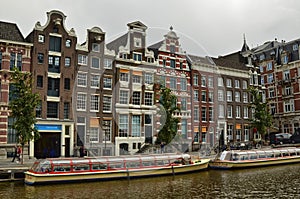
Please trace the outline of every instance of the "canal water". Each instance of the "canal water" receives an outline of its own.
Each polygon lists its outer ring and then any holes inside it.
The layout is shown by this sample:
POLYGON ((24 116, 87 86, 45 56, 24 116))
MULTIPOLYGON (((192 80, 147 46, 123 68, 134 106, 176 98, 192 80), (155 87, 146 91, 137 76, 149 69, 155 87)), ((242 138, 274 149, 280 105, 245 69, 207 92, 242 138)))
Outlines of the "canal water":
POLYGON ((192 174, 163 177, 141 179, 98 182, 80 183, 53 185, 33 186, 24 185, 22 182, 0 182, 0 199, 28 198, 41 199, 78 198, 83 199, 87 198, 91 199, 106 198, 118 198, 122 199, 133 198, 141 199, 146 198, 210 198, 268 198, 300 198, 300 164, 289 165, 230 171, 210 170, 192 174))

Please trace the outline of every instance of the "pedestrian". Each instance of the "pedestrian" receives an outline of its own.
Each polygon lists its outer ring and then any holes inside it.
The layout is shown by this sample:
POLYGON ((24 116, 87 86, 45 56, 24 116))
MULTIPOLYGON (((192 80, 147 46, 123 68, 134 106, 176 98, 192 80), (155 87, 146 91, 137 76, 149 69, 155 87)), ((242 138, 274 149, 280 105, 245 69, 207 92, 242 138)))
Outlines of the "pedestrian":
POLYGON ((12 162, 14 162, 14 161, 18 154, 18 148, 16 144, 14 147, 14 150, 12 162))
POLYGON ((18 161, 16 162, 20 162, 21 160, 21 158, 22 150, 20 146, 18 146, 17 149, 17 155, 18 161))

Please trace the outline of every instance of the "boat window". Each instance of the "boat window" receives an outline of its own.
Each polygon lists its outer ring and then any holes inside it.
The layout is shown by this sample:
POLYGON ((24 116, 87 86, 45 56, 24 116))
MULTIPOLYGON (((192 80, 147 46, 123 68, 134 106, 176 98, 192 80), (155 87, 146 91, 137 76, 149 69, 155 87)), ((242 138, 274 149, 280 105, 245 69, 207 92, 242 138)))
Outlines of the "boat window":
POLYGON ((241 155, 240 158, 240 160, 248 160, 249 159, 248 155, 241 155))
POLYGON ((290 152, 290 156, 296 156, 296 152, 290 152))
POLYGON ((139 168, 140 166, 140 162, 126 162, 126 168, 139 168))
POLYGON ((109 166, 111 169, 117 169, 124 168, 124 167, 123 163, 119 162, 121 163, 112 162, 114 163, 110 163, 109 166))
POLYGON ((289 156, 289 153, 287 152, 283 152, 282 155, 284 157, 289 156))
POLYGON ((153 161, 143 161, 142 164, 144 167, 151 166, 155 165, 153 161))
POLYGON ((255 154, 251 154, 250 157, 251 160, 256 159, 257 159, 257 155, 255 154))
POLYGON ((160 166, 165 165, 163 160, 157 160, 156 163, 157 166, 160 166))
POLYGON ((266 158, 266 155, 262 153, 261 152, 258 156, 260 157, 258 158, 266 158))
POLYGON ((100 163, 98 164, 93 164, 92 166, 92 170, 106 170, 107 169, 107 165, 106 164, 102 164, 100 163))
POLYGON ((274 153, 275 157, 281 157, 281 153, 275 153, 275 155, 274 153))
POLYGON ((271 153, 266 153, 266 157, 269 158, 273 158, 274 155, 271 153))
POLYGON ((87 164, 74 164, 73 167, 73 171, 84 171, 89 170, 89 165, 87 164))
POLYGON ((53 165, 53 171, 56 172, 69 172, 70 170, 70 165, 53 165))
POLYGON ((239 159, 239 155, 235 153, 233 155, 233 161, 237 161, 239 159))

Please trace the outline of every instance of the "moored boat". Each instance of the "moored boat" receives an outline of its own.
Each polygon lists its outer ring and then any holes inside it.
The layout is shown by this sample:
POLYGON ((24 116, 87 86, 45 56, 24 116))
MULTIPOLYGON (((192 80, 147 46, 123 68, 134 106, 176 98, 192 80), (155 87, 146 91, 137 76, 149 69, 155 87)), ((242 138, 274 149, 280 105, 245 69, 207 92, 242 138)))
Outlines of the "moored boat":
POLYGON ((184 173, 200 171, 208 168, 209 159, 201 159, 192 157, 187 154, 163 154, 161 155, 152 155, 130 156, 83 158, 63 158, 43 159, 36 161, 30 170, 25 173, 25 183, 29 185, 48 183, 55 183, 79 181, 79 182, 88 181, 105 180, 126 179, 141 177, 147 177, 167 175, 172 175, 184 173))
POLYGON ((237 150, 223 151, 220 156, 220 157, 213 160, 209 163, 209 168, 222 169, 230 169, 245 168, 254 167, 267 166, 283 164, 296 163, 300 163, 300 148, 290 147, 288 148, 269 149, 253 150, 237 150))

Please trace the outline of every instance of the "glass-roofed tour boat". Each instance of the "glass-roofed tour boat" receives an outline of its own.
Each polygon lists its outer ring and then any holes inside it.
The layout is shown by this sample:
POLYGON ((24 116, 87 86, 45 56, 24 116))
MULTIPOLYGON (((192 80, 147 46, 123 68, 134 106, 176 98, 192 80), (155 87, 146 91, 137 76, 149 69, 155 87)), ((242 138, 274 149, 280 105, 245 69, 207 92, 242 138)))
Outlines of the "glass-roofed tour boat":
POLYGON ((154 155, 126 156, 112 156, 88 158, 64 158, 42 159, 38 160, 33 164, 32 168, 25 173, 25 183, 29 185, 51 183, 71 182, 75 181, 79 182, 88 181, 106 180, 123 179, 127 179, 141 177, 146 177, 166 175, 173 175, 183 173, 194 172, 207 169, 210 159, 201 159, 197 157, 194 157, 188 154, 159 154, 154 155))

